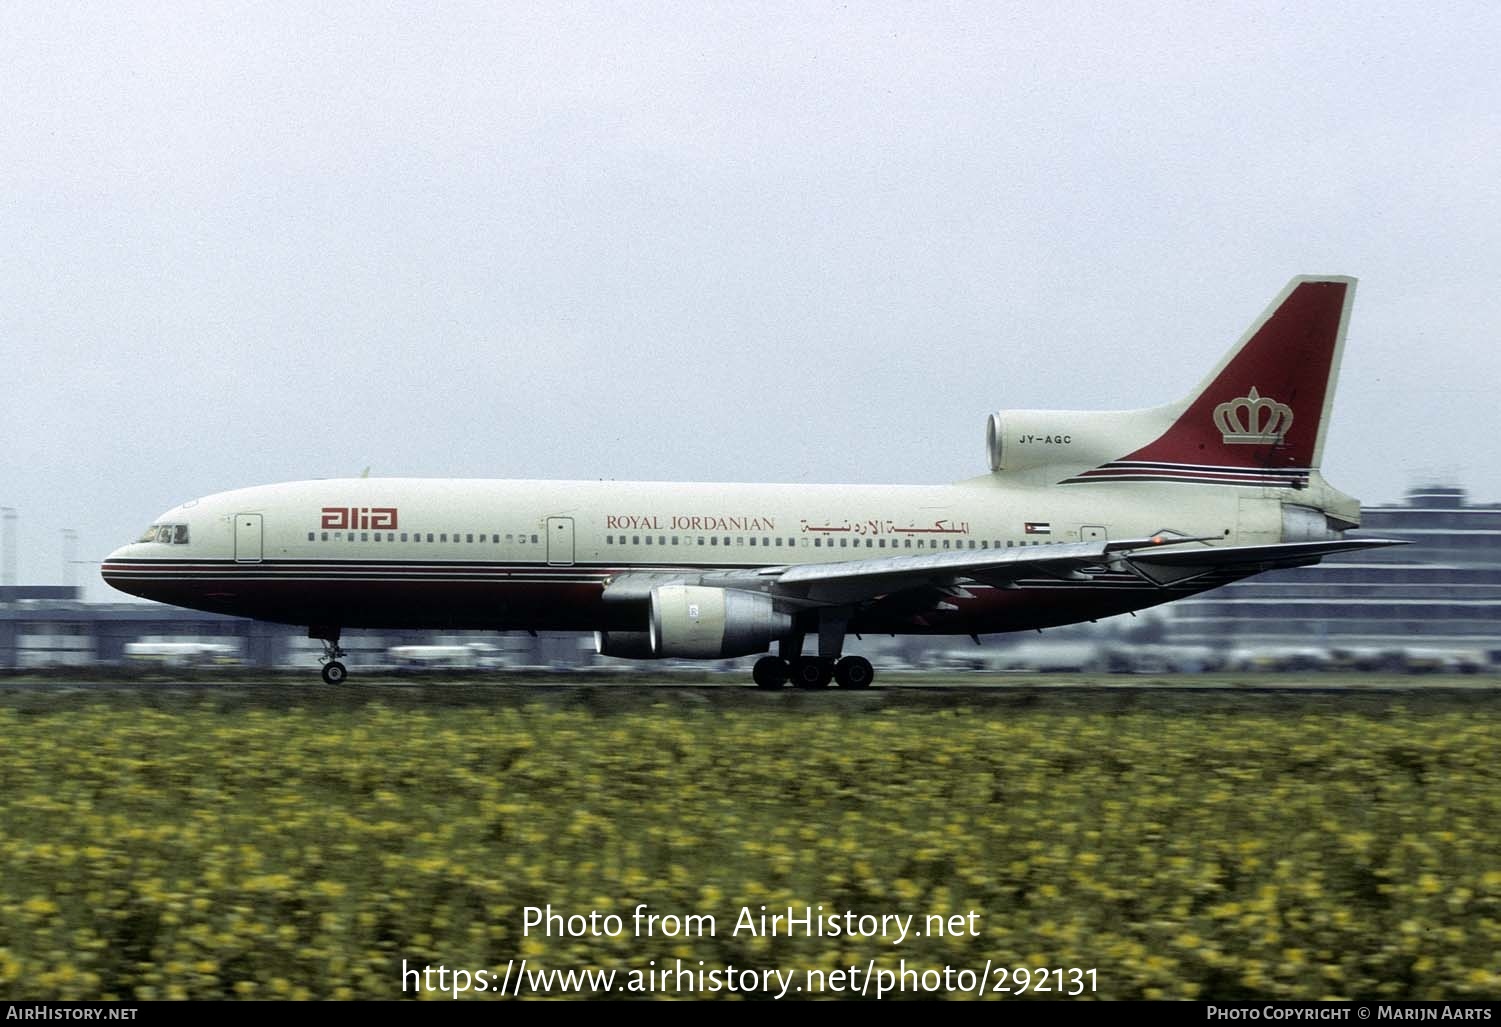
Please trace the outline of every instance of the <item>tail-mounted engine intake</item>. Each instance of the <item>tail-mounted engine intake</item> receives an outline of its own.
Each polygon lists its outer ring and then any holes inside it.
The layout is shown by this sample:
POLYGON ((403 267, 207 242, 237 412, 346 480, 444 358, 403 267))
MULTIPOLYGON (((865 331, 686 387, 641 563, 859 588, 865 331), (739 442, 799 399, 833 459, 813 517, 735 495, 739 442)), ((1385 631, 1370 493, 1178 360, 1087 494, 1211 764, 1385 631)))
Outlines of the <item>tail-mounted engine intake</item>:
POLYGON ((650 645, 653 655, 660 657, 709 659, 741 656, 768 651, 772 642, 790 633, 792 628, 791 615, 775 611, 773 600, 764 594, 701 586, 665 585, 652 590, 650 602, 650 645))
POLYGON ((1117 458, 1161 430, 1160 415, 1155 410, 1114 412, 1080 411, 1007 410, 989 415, 986 427, 986 448, 991 472, 1008 472, 1061 465, 1100 465, 1117 458))

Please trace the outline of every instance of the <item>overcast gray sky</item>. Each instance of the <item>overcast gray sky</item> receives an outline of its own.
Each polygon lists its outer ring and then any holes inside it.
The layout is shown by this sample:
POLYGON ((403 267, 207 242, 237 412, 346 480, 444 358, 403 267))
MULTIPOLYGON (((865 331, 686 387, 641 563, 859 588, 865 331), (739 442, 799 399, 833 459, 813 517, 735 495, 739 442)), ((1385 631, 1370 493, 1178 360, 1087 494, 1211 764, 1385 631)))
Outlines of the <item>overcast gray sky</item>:
MULTIPOLYGON (((568 4, 182 4, 101 2, 0 5, 0 352, 4 359, 0 504, 19 509, 21 582, 60 580, 63 528, 79 532, 78 558, 96 561, 180 500, 253 483, 359 474, 754 481, 945 482, 984 472, 984 416, 1006 407, 1124 408, 1170 401, 1191 388, 1293 274, 1338 272, 1361 278, 1324 468, 1332 482, 1371 503, 1433 478, 1466 484, 1477 501, 1501 500, 1498 325, 1501 321, 1501 6, 1493 4, 568 4)), ((115 598, 91 566, 77 568, 93 599, 115 598)))

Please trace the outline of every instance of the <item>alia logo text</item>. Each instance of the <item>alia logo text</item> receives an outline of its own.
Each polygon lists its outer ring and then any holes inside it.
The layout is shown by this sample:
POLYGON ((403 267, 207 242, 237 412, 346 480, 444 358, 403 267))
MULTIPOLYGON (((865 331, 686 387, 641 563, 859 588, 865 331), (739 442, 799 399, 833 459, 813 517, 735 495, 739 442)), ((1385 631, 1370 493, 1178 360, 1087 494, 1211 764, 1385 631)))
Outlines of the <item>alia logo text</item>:
POLYGON ((356 507, 324 507, 321 511, 322 516, 321 527, 325 529, 368 529, 385 530, 398 528, 398 509, 381 507, 368 508, 356 507))

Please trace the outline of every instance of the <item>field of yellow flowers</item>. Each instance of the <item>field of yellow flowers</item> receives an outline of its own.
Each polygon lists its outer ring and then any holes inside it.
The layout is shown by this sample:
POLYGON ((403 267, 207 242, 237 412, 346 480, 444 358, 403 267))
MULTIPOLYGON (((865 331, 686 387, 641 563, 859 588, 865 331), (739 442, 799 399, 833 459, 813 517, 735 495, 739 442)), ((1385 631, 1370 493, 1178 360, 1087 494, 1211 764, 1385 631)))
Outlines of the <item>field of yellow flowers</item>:
POLYGON ((520 695, 447 703, 373 701, 228 703, 198 696, 0 701, 0 998, 400 997, 402 964, 504 969, 509 959, 562 968, 647 966, 649 961, 824 970, 905 959, 908 966, 1094 968, 1101 998, 1501 997, 1501 699, 1418 702, 1408 698, 1192 697, 1121 704, 1066 695, 903 705, 861 696, 760 696, 732 702, 717 702, 712 691, 664 690, 612 705, 593 699, 539 701, 520 695), (824 906, 825 911, 914 914, 978 912, 979 936, 908 938, 751 937, 729 931, 739 908, 824 906), (628 915, 641 902, 657 913, 716 915, 713 937, 523 937, 525 907, 628 915))

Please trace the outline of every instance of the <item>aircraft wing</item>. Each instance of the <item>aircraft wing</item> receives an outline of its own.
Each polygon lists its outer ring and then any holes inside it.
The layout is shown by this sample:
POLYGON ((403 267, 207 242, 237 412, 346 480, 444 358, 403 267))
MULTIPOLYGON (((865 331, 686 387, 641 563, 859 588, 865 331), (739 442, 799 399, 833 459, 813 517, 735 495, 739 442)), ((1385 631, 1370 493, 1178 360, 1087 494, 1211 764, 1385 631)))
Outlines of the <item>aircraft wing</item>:
POLYGON ((1006 549, 967 550, 792 566, 778 569, 772 578, 771 594, 816 605, 841 604, 864 601, 912 589, 928 588, 949 589, 966 580, 1002 586, 1021 577, 1049 576, 1067 580, 1084 578, 1083 568, 1103 565, 1109 557, 1111 542, 1099 541, 1006 549))
MULTIPOLYGON (((655 587, 672 584, 690 584, 770 593, 795 605, 820 606, 866 601, 896 592, 928 586, 947 587, 963 579, 997 584, 1042 573, 1066 578, 1077 574, 1080 567, 1103 564, 1112 550, 1131 543, 1098 541, 1005 549, 962 550, 916 555, 882 557, 829 563, 770 566, 759 568, 685 573, 677 570, 629 571, 609 581, 603 597, 608 601, 629 602, 646 601, 655 587)), ((1162 543, 1183 541, 1182 536, 1165 536, 1162 543)), ((1141 545, 1152 545, 1151 540, 1139 540, 1141 545)))
POLYGON ((1390 539, 1363 539, 1247 546, 1200 546, 1209 539, 1165 533, 1146 538, 1054 544, 1000 549, 963 550, 813 564, 788 565, 687 575, 677 571, 632 572, 615 579, 606 589, 607 600, 645 600, 657 585, 690 582, 694 584, 768 593, 794 606, 855 605, 907 592, 920 606, 933 607, 947 595, 962 596, 965 582, 1005 587, 1022 578, 1054 578, 1064 581, 1088 581, 1092 571, 1128 570, 1159 586, 1238 566, 1249 572, 1314 563, 1330 554, 1406 543, 1390 539))
POLYGON ((1253 546, 1198 546, 1207 539, 1164 534, 1147 538, 1058 544, 997 550, 971 550, 764 569, 758 576, 771 579, 770 594, 815 605, 858 603, 911 590, 958 594, 966 581, 1004 587, 1021 578, 1053 578, 1076 581, 1089 580, 1092 571, 1127 569, 1156 584, 1174 582, 1229 568, 1244 568, 1247 572, 1312 563, 1336 553, 1405 543, 1388 539, 1366 539, 1253 546))

